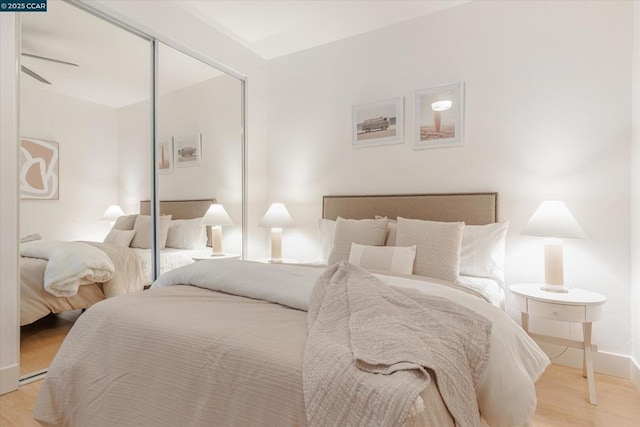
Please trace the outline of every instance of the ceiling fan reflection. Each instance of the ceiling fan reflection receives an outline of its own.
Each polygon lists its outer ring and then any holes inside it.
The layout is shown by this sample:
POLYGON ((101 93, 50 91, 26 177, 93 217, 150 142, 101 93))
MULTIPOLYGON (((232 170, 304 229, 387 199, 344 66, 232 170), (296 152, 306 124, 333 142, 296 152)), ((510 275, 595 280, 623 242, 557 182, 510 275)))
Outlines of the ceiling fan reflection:
MULTIPOLYGON (((48 61, 70 66, 79 67, 79 65, 74 63, 69 62, 51 58, 41 56, 27 53, 21 53, 22 56, 28 57, 36 59, 48 61)), ((27 67, 21 64, 21 71, 33 78, 45 84, 51 85, 51 82, 50 82, 40 75, 27 67)))

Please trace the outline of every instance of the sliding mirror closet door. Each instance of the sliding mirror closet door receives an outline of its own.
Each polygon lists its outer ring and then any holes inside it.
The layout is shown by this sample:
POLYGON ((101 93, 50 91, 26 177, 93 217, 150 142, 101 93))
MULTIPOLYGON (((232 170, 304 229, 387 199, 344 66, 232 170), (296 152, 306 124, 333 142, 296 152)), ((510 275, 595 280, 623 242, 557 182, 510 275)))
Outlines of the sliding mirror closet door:
POLYGON ((161 215, 159 223, 160 273, 202 259, 226 259, 240 256, 242 251, 243 179, 243 94, 242 81, 202 61, 159 42, 158 50, 158 140, 157 151, 158 183, 157 190, 161 215))
MULTIPOLYGON (((138 257, 125 238, 133 232, 122 233, 109 244, 103 245, 118 215, 139 213, 139 201, 151 197, 152 149, 151 98, 151 41, 65 2, 49 0, 47 13, 21 13, 22 69, 20 76, 20 235, 23 239, 20 264, 21 342, 20 373, 23 378, 47 368, 68 330, 85 308, 119 291, 107 284, 93 283, 80 286, 65 297, 43 279, 47 260, 33 257, 33 249, 26 241, 55 242, 57 248, 64 249, 57 243, 84 242, 112 261, 121 256, 138 257), (110 206, 119 206, 112 209, 113 215, 103 216, 110 206)), ((113 281, 118 278, 139 288, 151 281, 151 253, 140 250, 147 272, 142 281, 131 281, 120 274, 123 266, 114 261, 113 281)), ((50 266, 61 275, 66 266, 50 266)))

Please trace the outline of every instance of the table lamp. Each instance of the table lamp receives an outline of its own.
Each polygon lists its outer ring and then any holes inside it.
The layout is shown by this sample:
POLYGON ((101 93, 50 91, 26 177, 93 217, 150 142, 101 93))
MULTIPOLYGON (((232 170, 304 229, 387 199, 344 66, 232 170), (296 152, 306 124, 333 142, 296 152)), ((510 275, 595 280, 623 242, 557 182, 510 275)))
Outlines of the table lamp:
POLYGON ((521 234, 533 236, 545 237, 545 283, 542 287, 543 290, 554 292, 569 292, 564 285, 563 272, 563 257, 562 238, 586 238, 587 236, 563 202, 559 201, 544 201, 537 209, 527 223, 521 234))
POLYGON ((287 209, 283 203, 273 203, 257 226, 267 228, 271 228, 271 257, 269 262, 274 263, 282 263, 282 228, 288 228, 295 227, 295 224, 287 209))
POLYGON ((124 211, 122 210, 120 206, 116 205, 110 205, 104 213, 102 217, 99 219, 102 221, 107 221, 110 223, 111 227, 119 217, 125 215, 124 211))
POLYGON ((223 256, 222 247, 222 237, 221 226, 233 226, 234 224, 225 209, 221 204, 212 204, 202 218, 199 224, 206 226, 211 226, 212 230, 212 256, 223 256))

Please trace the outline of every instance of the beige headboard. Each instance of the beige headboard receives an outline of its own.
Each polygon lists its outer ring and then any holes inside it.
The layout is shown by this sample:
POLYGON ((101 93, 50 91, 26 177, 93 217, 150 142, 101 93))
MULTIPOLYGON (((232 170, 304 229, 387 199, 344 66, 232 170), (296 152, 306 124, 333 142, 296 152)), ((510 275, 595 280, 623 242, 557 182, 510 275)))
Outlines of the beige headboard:
MULTIPOLYGON (((216 199, 204 199, 200 200, 189 200, 167 201, 160 201, 160 215, 172 215, 172 220, 183 219, 191 219, 204 216, 204 215, 212 203, 216 203, 216 199)), ((146 200, 144 201, 140 201, 140 214, 149 215, 150 213, 150 201, 146 200)), ((212 237, 211 234, 211 228, 207 226, 207 246, 211 246, 212 237)))
POLYGON ((323 196, 323 218, 335 220, 339 216, 343 218, 356 219, 372 218, 377 215, 393 218, 401 217, 445 222, 462 221, 470 225, 479 225, 498 222, 498 193, 492 192, 482 193, 426 194, 406 195, 367 195, 345 196, 323 196))
MULTIPOLYGON (((204 199, 200 200, 189 200, 167 201, 160 201, 160 215, 172 215, 172 219, 189 219, 201 217, 204 215, 212 203, 216 203, 216 199, 204 199)), ((150 213, 150 201, 146 200, 144 201, 140 201, 140 214, 149 215, 150 213)))

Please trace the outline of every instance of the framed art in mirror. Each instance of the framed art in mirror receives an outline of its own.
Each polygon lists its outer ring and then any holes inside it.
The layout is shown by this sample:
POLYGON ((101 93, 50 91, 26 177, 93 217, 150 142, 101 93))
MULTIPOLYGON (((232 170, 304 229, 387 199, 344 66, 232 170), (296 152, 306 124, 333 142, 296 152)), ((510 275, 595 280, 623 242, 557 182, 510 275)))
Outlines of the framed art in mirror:
POLYGON ((199 166, 202 164, 202 143, 201 134, 199 133, 194 136, 176 139, 174 144, 175 146, 175 162, 178 167, 199 166))
POLYGON ((20 143, 19 155, 20 163, 19 172, 20 194, 21 199, 59 200, 59 146, 58 142, 27 138, 21 138, 20 143))
POLYGON ((159 173, 164 174, 169 174, 173 173, 174 167, 174 160, 173 137, 161 140, 159 143, 158 162, 158 169, 159 173))

